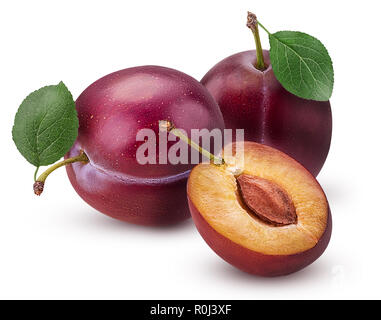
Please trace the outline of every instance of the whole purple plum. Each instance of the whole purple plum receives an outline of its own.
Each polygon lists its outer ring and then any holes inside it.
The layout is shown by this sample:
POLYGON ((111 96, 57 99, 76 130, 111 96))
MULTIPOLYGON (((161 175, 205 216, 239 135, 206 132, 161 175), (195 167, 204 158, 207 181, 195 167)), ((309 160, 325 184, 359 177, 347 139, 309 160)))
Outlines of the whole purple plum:
POLYGON ((217 64, 205 75, 201 81, 206 87, 218 103, 225 121, 226 128, 237 129, 245 129, 245 140, 261 143, 279 149, 297 160, 315 176, 319 173, 326 159, 330 146, 332 130, 332 120, 331 109, 329 101, 322 102, 302 99, 285 90, 276 78, 272 69, 268 51, 263 50, 264 61, 267 67, 264 71, 256 69, 256 50, 235 54, 223 60, 217 64))
MULTIPOLYGON (((186 182, 192 164, 158 164, 159 151, 156 154, 157 164, 139 164, 136 158, 136 151, 142 143, 136 141, 137 132, 141 129, 152 129, 157 136, 159 132, 158 120, 170 120, 190 135, 191 129, 224 129, 223 119, 217 104, 208 91, 195 79, 179 71, 159 66, 143 66, 122 70, 103 77, 92 84, 77 99, 76 104, 79 120, 79 129, 77 141, 65 158, 77 155, 82 149, 90 159, 88 164, 78 162, 67 166, 67 173, 75 190, 92 207, 112 217, 133 223, 148 225, 159 225, 176 223, 189 217, 186 192, 186 182)), ((167 142, 169 148, 175 142, 167 142)))

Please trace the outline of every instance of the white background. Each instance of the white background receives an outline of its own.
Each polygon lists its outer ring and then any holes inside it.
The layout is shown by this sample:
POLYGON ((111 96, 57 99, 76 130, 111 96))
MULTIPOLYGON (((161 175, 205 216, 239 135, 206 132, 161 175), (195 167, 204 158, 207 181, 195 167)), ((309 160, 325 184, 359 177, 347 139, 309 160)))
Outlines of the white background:
MULTIPOLYGON (((1 167, 0 246, 0 298, 40 298, 193 299, 364 298, 380 298, 381 272, 380 228, 381 224, 380 128, 381 110, 380 102, 381 82, 378 1, 284 1, 125 1, 14 1, 1 1, 0 8, 1 167), (269 279, 250 276, 231 267, 212 252, 199 235, 191 220, 179 226, 159 229, 135 226, 114 220, 95 211, 79 198, 68 181, 65 170, 57 171, 49 178, 46 192, 38 199, 32 192, 34 168, 22 158, 14 146, 11 136, 14 115, 19 105, 28 93, 43 86, 64 80, 76 98, 87 86, 100 77, 117 70, 138 65, 155 64, 179 69, 199 79, 217 62, 231 54, 254 48, 252 33, 245 26, 247 9, 253 11, 270 31, 297 30, 319 37, 329 50, 335 67, 335 86, 332 102, 334 129, 331 150, 326 164, 318 178, 330 202, 334 222, 332 240, 326 252, 317 262, 300 272, 286 277, 269 279)), ((263 47, 268 48, 267 36, 262 32, 263 47)))

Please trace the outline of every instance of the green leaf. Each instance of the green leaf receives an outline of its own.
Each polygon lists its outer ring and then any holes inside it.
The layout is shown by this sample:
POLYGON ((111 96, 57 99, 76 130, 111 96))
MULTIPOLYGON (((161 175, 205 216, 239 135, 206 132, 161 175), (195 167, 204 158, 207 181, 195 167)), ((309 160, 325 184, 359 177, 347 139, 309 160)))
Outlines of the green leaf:
POLYGON ((333 88, 334 78, 334 73, 331 59, 324 45, 317 39, 305 33, 289 31, 280 31, 269 35, 270 43, 270 59, 275 76, 285 89, 297 96, 306 99, 321 101, 327 101, 331 97, 333 88))
POLYGON ((52 164, 64 156, 64 155, 72 146, 78 134, 78 119, 74 101, 72 95, 62 81, 57 86, 46 86, 30 94, 21 104, 16 115, 12 133, 13 139, 20 153, 32 164, 38 167, 52 164))

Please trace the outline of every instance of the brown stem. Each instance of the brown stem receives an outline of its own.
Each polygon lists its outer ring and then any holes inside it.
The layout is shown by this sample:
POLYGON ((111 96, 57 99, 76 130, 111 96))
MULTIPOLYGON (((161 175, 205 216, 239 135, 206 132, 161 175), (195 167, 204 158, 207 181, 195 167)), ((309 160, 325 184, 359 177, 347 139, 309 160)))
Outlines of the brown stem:
POLYGON ((267 68, 266 63, 265 65, 263 54, 263 50, 261 44, 258 26, 258 21, 256 15, 250 12, 248 12, 247 19, 247 26, 252 32, 254 36, 256 46, 256 50, 257 60, 255 66, 258 70, 263 71, 267 68))

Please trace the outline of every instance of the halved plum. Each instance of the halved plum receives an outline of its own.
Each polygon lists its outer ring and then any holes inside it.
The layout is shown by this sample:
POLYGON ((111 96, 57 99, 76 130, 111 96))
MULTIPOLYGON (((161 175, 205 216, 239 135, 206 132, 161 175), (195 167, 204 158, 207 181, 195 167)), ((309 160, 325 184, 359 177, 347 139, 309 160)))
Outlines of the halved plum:
POLYGON ((330 239, 332 226, 330 208, 323 190, 311 173, 295 160, 279 150, 252 142, 245 142, 243 154, 233 153, 237 163, 243 163, 243 167, 239 175, 234 175, 227 167, 206 163, 196 166, 191 172, 187 186, 188 201, 191 213, 198 230, 209 246, 226 261, 238 268, 249 273, 264 276, 279 276, 298 271, 315 261, 325 251, 330 239), (266 181, 263 185, 246 185, 245 190, 241 189, 240 177, 251 178, 255 181, 266 181), (277 223, 277 219, 290 213, 288 209, 291 204, 296 215, 295 219, 290 218, 284 223, 277 223), (263 208, 273 208, 268 219, 263 217, 263 208), (253 195, 254 202, 250 203, 241 192, 253 195), (290 201, 278 201, 285 195, 281 193, 286 194, 290 201), (259 203, 264 199, 264 204, 259 203))

